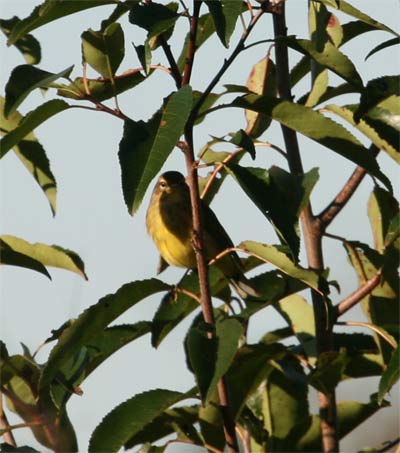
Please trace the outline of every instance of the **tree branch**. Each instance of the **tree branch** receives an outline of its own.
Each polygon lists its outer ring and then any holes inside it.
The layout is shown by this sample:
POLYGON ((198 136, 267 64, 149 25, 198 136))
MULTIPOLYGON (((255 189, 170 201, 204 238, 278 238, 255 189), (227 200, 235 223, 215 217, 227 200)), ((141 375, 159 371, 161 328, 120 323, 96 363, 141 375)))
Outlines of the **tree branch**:
POLYGON ((4 430, 3 436, 5 442, 14 447, 17 447, 15 439, 11 430, 11 427, 9 423, 6 415, 3 408, 3 398, 1 394, 0 397, 0 428, 4 430))
MULTIPOLYGON (((193 225, 193 245, 196 255, 198 273, 200 290, 200 299, 203 316, 206 323, 214 326, 215 322, 208 279, 208 267, 204 253, 204 245, 203 228, 197 170, 194 157, 193 132, 194 121, 191 118, 195 118, 193 111, 186 125, 185 130, 185 143, 181 143, 180 146, 184 153, 186 162, 192 209, 193 225)), ((233 453, 239 451, 235 430, 235 423, 230 408, 226 383, 222 377, 217 386, 221 412, 223 419, 225 439, 229 452, 233 453)), ((196 40, 198 21, 201 3, 199 0, 193 0, 193 14, 190 20, 190 38, 187 58, 182 81, 182 85, 189 84, 193 66, 196 48, 196 40)))
MULTIPOLYGON (((363 167, 358 166, 354 171, 339 193, 335 197, 323 211, 317 216, 321 225, 321 227, 324 231, 335 218, 347 203, 355 192, 366 175, 367 173, 363 167)), ((375 156, 379 153, 379 150, 373 143, 370 147, 371 154, 375 156)))
POLYGON ((374 288, 378 286, 381 280, 381 273, 379 272, 374 276, 368 280, 360 287, 338 304, 336 305, 335 310, 335 317, 338 318, 349 310, 354 306, 360 302, 365 296, 372 292, 374 288))
MULTIPOLYGON (((322 249, 322 231, 319 223, 312 213, 311 205, 309 202, 301 214, 301 221, 303 230, 308 263, 310 267, 318 272, 322 272, 324 268, 322 249)), ((323 452, 335 452, 339 449, 337 430, 336 400, 334 391, 327 394, 318 391, 318 400, 321 428, 323 452)), ((318 354, 332 350, 332 329, 327 314, 326 306, 327 302, 321 294, 313 290, 311 291, 314 314, 314 320, 316 331, 316 345, 318 354)), ((284 41, 276 40, 275 49, 278 91, 282 99, 292 100, 289 72, 288 50, 284 41)), ((303 170, 296 131, 281 125, 286 149, 289 167, 292 174, 297 175, 303 174, 303 170)), ((285 17, 285 4, 280 2, 277 12, 273 14, 274 33, 275 38, 287 36, 287 31, 285 17)))

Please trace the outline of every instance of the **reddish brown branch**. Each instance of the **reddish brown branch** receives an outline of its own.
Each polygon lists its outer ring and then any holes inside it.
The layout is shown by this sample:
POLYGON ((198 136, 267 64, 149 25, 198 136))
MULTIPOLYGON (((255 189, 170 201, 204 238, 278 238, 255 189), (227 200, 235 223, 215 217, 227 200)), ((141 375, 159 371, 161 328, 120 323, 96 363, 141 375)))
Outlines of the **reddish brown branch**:
POLYGON ((4 430, 5 430, 3 434, 4 440, 5 442, 14 447, 17 447, 16 442, 12 432, 11 433, 11 428, 6 415, 3 408, 3 398, 1 394, 0 397, 0 428, 4 430))
POLYGON ((361 301, 364 297, 370 293, 379 285, 381 278, 380 271, 375 276, 368 280, 360 287, 342 301, 335 307, 336 317, 337 318, 345 313, 361 301))
MULTIPOLYGON (((313 215, 310 202, 301 214, 301 221, 304 234, 305 246, 309 267, 319 272, 323 272, 324 266, 322 248, 322 232, 319 222, 313 215)), ((337 430, 337 422, 335 390, 326 394, 318 391, 318 401, 322 439, 323 452, 337 452, 339 448, 337 430)), ((327 302, 322 295, 313 289, 311 293, 314 313, 314 320, 316 331, 316 346, 318 355, 331 350, 333 341, 332 330, 328 317, 327 302)), ((281 98, 288 100, 292 100, 289 72, 289 63, 287 46, 283 40, 276 40, 275 49, 278 90, 281 98)), ((281 125, 290 170, 293 175, 303 175, 303 170, 296 131, 281 125)), ((285 4, 280 2, 277 12, 273 14, 274 34, 276 38, 287 36, 287 31, 285 17, 285 4)))
MULTIPOLYGON (((367 173, 363 167, 358 166, 340 191, 324 210, 317 216, 324 231, 345 206, 357 189, 367 173)), ((375 156, 379 153, 379 149, 373 144, 370 147, 371 154, 375 156)))

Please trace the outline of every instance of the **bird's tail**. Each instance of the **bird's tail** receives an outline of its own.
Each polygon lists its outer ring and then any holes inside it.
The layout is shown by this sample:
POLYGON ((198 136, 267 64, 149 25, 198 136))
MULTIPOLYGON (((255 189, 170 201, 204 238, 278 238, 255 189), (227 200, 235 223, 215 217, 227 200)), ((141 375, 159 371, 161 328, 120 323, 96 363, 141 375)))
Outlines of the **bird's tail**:
POLYGON ((250 297, 253 298, 258 298, 261 296, 256 289, 252 285, 250 281, 242 274, 231 278, 230 277, 230 282, 239 296, 245 300, 250 297))

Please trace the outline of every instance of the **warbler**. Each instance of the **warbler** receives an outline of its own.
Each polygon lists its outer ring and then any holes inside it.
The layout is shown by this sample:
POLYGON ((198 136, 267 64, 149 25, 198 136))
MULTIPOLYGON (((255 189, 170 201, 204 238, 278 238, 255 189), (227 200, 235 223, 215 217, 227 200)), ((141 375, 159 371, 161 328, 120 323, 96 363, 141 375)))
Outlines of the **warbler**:
MULTIPOLYGON (((168 171, 160 176, 153 190, 146 216, 146 224, 147 230, 154 242, 162 258, 170 265, 192 269, 196 269, 196 256, 192 245, 193 235, 193 227, 192 212, 189 188, 183 175, 176 171, 168 171)), ((233 243, 211 208, 201 200, 201 206, 203 223, 204 245, 205 259, 209 261, 228 248, 233 247, 233 243)), ((231 252, 217 260, 215 264, 230 282, 240 297, 245 298, 249 296, 258 297, 257 292, 252 287, 244 275, 241 260, 235 252, 231 252)))

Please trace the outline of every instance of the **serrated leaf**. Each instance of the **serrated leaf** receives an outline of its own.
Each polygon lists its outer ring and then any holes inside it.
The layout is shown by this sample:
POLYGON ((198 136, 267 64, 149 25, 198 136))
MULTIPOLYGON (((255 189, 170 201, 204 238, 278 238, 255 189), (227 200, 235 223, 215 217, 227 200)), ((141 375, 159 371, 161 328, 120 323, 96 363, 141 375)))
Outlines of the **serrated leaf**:
POLYGON ((241 336, 243 335, 244 329, 241 323, 235 319, 231 318, 220 320, 222 321, 216 323, 216 337, 217 341, 216 354, 214 373, 206 394, 205 400, 206 402, 210 401, 216 390, 218 383, 228 370, 236 354, 241 336))
POLYGON ((284 253, 275 246, 260 243, 253 241, 246 241, 239 244, 239 248, 246 252, 256 255, 260 259, 273 265, 292 278, 297 279, 321 294, 322 294, 327 290, 323 288, 322 277, 312 270, 306 269, 295 263, 284 253))
MULTIPOLYGON (((21 52, 25 59, 28 64, 38 64, 41 59, 41 49, 39 41, 32 35, 27 34, 15 42, 16 48, 21 52)), ((0 27, 3 32, 8 39, 15 25, 20 23, 20 19, 16 16, 15 16, 10 19, 0 19, 0 27)))
POLYGON ((32 244, 20 238, 9 235, 2 235, 0 237, 7 247, 18 253, 29 257, 41 263, 45 266, 55 267, 71 271, 87 279, 84 269, 84 264, 78 255, 74 252, 55 245, 51 246, 41 243, 36 243, 32 244))
POLYGON ((266 114, 282 124, 318 142, 366 169, 370 173, 378 178, 387 186, 391 187, 390 181, 380 170, 377 161, 359 141, 348 131, 344 127, 310 108, 284 100, 259 95, 249 94, 237 98, 232 102, 231 106, 255 110, 266 114))
POLYGON ((378 129, 377 130, 370 126, 371 121, 363 118, 357 123, 354 121, 354 113, 357 109, 357 105, 338 106, 338 105, 331 104, 324 107, 326 109, 339 116, 350 124, 355 127, 366 136, 380 149, 382 149, 398 163, 400 163, 400 151, 392 146, 392 145, 379 135, 379 122, 371 123, 376 125, 378 129))
POLYGON ((5 99, 4 114, 6 118, 17 110, 18 107, 29 94, 35 89, 41 87, 46 87, 59 78, 68 77, 74 67, 72 66, 56 74, 45 71, 30 65, 20 65, 13 69, 5 88, 5 99))
MULTIPOLYGON (((247 80, 246 85, 249 91, 257 94, 273 96, 276 94, 276 72, 275 65, 268 55, 253 66, 250 74, 247 80)), ((255 112, 251 110, 245 110, 245 115, 247 123, 246 132, 253 137, 259 137, 269 126, 271 122, 271 118, 261 113, 255 112)))
POLYGON ((48 360, 43 370, 40 383, 40 391, 46 393, 51 383, 55 377, 59 369, 67 359, 71 357, 84 346, 90 345, 98 336, 100 332, 114 320, 128 309, 145 298, 155 293, 168 290, 169 286, 157 279, 148 279, 150 280, 136 281, 123 285, 115 294, 111 294, 104 297, 83 312, 63 333, 56 345, 52 350, 48 360))
POLYGON ((388 393, 395 383, 399 380, 400 376, 400 370, 399 366, 400 360, 399 346, 393 352, 390 360, 386 369, 383 373, 380 380, 379 384, 378 401, 380 405, 383 401, 384 396, 388 393))
POLYGON ((29 32, 58 19, 87 9, 110 4, 115 4, 115 0, 46 0, 40 5, 36 6, 29 16, 21 20, 13 28, 7 44, 12 45, 14 44, 29 32))
POLYGON ((188 394, 162 389, 155 389, 139 394, 127 400, 116 407, 104 417, 100 424, 95 429, 91 437, 88 452, 117 452, 133 436, 144 428, 167 409, 174 404, 184 399, 188 398, 188 394))
POLYGON ((186 121, 192 107, 192 92, 190 86, 186 85, 172 95, 168 100, 164 108, 157 112, 148 122, 127 120, 124 124, 124 134, 119 147, 119 157, 122 175, 122 185, 125 202, 131 215, 135 214, 141 203, 149 184, 161 169, 165 161, 173 149, 183 132, 186 121))
POLYGON ((367 24, 377 30, 386 31, 395 35, 399 35, 397 33, 387 26, 379 22, 356 8, 344 0, 340 0, 339 2, 332 2, 328 0, 316 0, 336 9, 357 19, 367 24))
POLYGON ((143 429, 133 436, 124 445, 125 449, 129 449, 141 444, 152 443, 165 437, 170 434, 176 434, 178 439, 191 441, 197 445, 203 445, 199 435, 193 426, 199 419, 199 410, 198 406, 181 406, 165 410, 162 414, 157 417, 151 422, 146 425, 143 429))
POLYGON ((281 242, 289 247, 294 258, 297 262, 300 244, 298 225, 298 218, 301 211, 308 202, 311 191, 318 179, 318 173, 315 168, 301 177, 296 177, 277 167, 273 167, 268 171, 260 168, 246 167, 232 164, 228 164, 226 168, 229 173, 232 174, 245 192, 272 224, 281 242), (281 206, 285 206, 284 211, 281 206))
POLYGON ((121 63, 125 54, 124 43, 124 33, 119 23, 113 23, 103 30, 97 31, 90 29, 82 33, 82 49, 83 61, 87 62, 88 64, 106 79, 112 79, 121 63))
POLYGON ((377 53, 382 50, 395 45, 400 44, 400 39, 399 37, 395 37, 383 42, 376 46, 369 52, 365 58, 365 60, 369 59, 371 56, 377 53))
POLYGON ((168 31, 172 28, 179 17, 177 13, 178 4, 174 2, 165 5, 154 2, 143 4, 135 4, 131 9, 129 15, 129 20, 131 23, 147 30, 148 34, 147 38, 150 39, 168 31))
POLYGON ((332 352, 323 352, 319 354, 315 369, 309 374, 308 379, 311 385, 320 391, 328 395, 333 392, 337 385, 342 380, 345 369, 350 359, 345 351, 336 352, 330 351, 332 352))
MULTIPOLYGON (((0 155, 0 159, 12 148, 17 145, 27 136, 28 139, 33 137, 28 135, 37 127, 53 116, 71 107, 69 104, 61 100, 55 99, 47 102, 39 106, 20 119, 17 126, 6 134, 2 140, 2 145, 0 155)), ((15 111, 13 112, 18 114, 19 114, 15 111)))
POLYGON ((235 27, 238 17, 242 11, 242 0, 219 0, 215 1, 211 0, 212 1, 205 1, 212 17, 217 34, 223 45, 228 49, 230 39, 235 27))
MULTIPOLYGON (((45 151, 32 131, 24 139, 14 146, 14 152, 34 178, 47 198, 54 216, 56 209, 56 198, 57 192, 56 181, 50 167, 50 164, 45 151)), ((4 98, 0 96, 0 131, 1 135, 9 133, 17 128, 23 117, 17 110, 6 119, 3 114, 4 108, 4 98)), ((3 153, 4 140, 1 141, 0 158, 3 153)))
POLYGON ((317 49, 316 45, 312 41, 303 39, 297 39, 293 37, 288 37, 285 41, 289 47, 299 52, 308 56, 320 65, 329 69, 348 82, 359 87, 363 86, 362 80, 351 60, 345 55, 334 45, 330 41, 326 41, 322 50, 317 49))
MULTIPOLYGON (((114 77, 113 81, 109 79, 86 79, 86 83, 89 91, 89 95, 98 101, 103 101, 122 93, 134 87, 144 81, 145 77, 138 71, 131 73, 123 74, 114 77)), ((89 97, 86 94, 84 79, 79 77, 68 85, 60 84, 55 85, 57 89, 57 94, 66 98, 78 100, 85 100, 89 97)))

